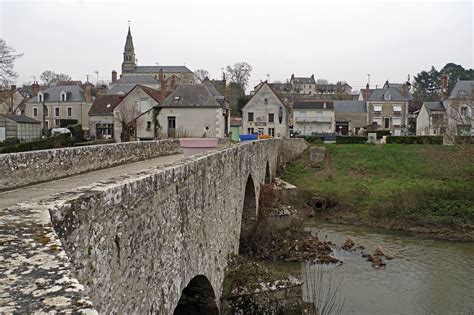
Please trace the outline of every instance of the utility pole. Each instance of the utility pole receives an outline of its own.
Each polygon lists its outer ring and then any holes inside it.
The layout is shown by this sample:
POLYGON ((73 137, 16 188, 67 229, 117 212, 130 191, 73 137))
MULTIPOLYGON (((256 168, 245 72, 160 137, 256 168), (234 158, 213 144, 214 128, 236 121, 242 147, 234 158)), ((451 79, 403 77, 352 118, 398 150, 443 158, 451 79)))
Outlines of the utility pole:
POLYGON ((90 75, 85 75, 86 77, 86 82, 89 82, 89 79, 90 75))

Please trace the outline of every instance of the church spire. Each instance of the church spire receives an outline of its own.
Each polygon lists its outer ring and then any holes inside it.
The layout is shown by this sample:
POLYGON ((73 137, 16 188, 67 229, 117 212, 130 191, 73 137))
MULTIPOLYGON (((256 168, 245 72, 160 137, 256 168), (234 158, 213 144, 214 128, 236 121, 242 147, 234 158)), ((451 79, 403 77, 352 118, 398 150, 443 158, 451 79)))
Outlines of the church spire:
POLYGON ((135 67, 136 65, 136 61, 134 48, 133 43, 130 26, 130 20, 128 30, 126 41, 124 48, 123 56, 122 69, 122 74, 127 73, 134 72, 135 67))

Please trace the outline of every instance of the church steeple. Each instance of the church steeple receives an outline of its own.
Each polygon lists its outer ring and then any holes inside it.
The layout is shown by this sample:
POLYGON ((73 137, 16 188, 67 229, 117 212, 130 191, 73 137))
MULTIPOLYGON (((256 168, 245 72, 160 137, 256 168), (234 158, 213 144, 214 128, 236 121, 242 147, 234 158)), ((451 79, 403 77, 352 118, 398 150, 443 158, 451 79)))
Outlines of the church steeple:
POLYGON ((125 45, 124 48, 123 56, 122 69, 122 74, 125 73, 129 73, 134 71, 136 64, 135 54, 132 37, 130 28, 129 24, 128 32, 125 45))

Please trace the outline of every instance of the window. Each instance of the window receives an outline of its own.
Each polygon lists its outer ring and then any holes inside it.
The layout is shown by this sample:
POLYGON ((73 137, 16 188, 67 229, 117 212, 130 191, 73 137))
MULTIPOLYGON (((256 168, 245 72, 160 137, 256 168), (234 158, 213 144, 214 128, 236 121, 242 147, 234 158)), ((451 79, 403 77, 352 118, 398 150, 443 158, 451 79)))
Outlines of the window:
POLYGON ((401 126, 401 118, 399 117, 393 117, 392 120, 392 125, 395 126, 401 126))
POLYGON ((253 112, 249 112, 248 115, 248 121, 250 122, 254 121, 254 113, 253 112))
POLYGON ((275 129, 273 128, 269 128, 268 131, 268 135, 272 137, 274 137, 275 129))
POLYGON ((401 114, 402 108, 401 106, 393 106, 393 110, 394 114, 401 114))
POLYGON ((259 136, 264 134, 264 128, 258 128, 258 134, 259 136))
POLYGON ((67 98, 66 93, 67 92, 62 91, 60 95, 61 101, 64 102, 65 102, 67 98))
POLYGON ((54 117, 59 117, 59 107, 55 107, 54 110, 54 117))
POLYGON ((151 130, 152 121, 151 123, 151 121, 147 121, 147 130, 151 130))
POLYGON ((55 119, 55 127, 60 127, 60 119, 55 119))
POLYGON ((49 121, 47 120, 46 119, 44 127, 45 129, 49 129, 49 121))
POLYGON ((378 126, 382 126, 382 118, 374 118, 373 121, 375 124, 376 122, 378 126))
POLYGON ((467 106, 462 106, 460 109, 460 113, 461 117, 468 117, 469 115, 469 110, 467 106))
POLYGON ((248 134, 254 134, 254 128, 248 128, 248 134))
POLYGON ((38 117, 38 108, 37 107, 33 107, 33 115, 34 117, 38 117))
POLYGON ((273 113, 269 113, 268 120, 269 123, 273 123, 274 121, 274 114, 273 113))
POLYGON ((268 99, 266 97, 264 100, 264 104, 268 104, 268 99))
POLYGON ((384 128, 388 129, 389 127, 390 129, 390 118, 388 117, 387 116, 384 120, 384 128))
POLYGON ((38 95, 38 102, 43 102, 44 98, 43 99, 43 95, 44 94, 40 93, 38 95))
POLYGON ((45 117, 49 117, 49 108, 46 106, 43 107, 45 113, 45 117))
POLYGON ((391 94, 388 92, 387 91, 384 95, 384 100, 389 101, 391 100, 391 94))
POLYGON ((380 105, 374 105, 373 110, 374 108, 374 113, 378 113, 382 112, 382 106, 380 105))
POLYGON ((67 115, 68 117, 72 117, 72 107, 67 107, 67 115))
POLYGON ((143 113, 149 110, 150 108, 149 103, 149 99, 147 98, 141 98, 140 101, 140 112, 143 113))

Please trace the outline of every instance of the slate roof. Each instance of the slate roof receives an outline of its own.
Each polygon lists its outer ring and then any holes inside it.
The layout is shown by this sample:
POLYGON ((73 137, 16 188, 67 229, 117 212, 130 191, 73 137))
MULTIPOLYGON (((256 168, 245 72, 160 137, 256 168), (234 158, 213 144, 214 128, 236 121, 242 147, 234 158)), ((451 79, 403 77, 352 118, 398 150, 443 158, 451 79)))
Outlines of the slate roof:
POLYGON ((304 109, 309 110, 316 109, 334 109, 334 102, 332 101, 306 101, 302 102, 294 102, 293 105, 293 109, 304 109), (324 108, 324 104, 326 104, 326 107, 324 108))
POLYGON ((293 77, 292 79, 294 84, 315 84, 315 82, 314 78, 310 77, 293 77))
POLYGON ((156 66, 136 66, 134 72, 137 73, 157 73, 161 70, 165 73, 181 73, 186 72, 191 73, 193 72, 186 67, 187 66, 163 66, 160 65, 156 66))
MULTIPOLYGON (((52 86, 43 91, 44 97, 45 102, 60 102, 60 94, 62 91, 66 92, 67 98, 67 102, 85 102, 84 92, 79 86, 75 85, 55 85, 57 86, 52 86)), ((29 100, 29 103, 36 103, 38 98, 34 97, 29 100)))
POLYGON ((423 104, 427 110, 430 115, 432 111, 441 111, 445 112, 445 108, 442 102, 438 101, 439 102, 424 102, 423 104))
POLYGON ((158 103, 161 103, 161 92, 155 89, 153 89, 149 87, 141 85, 139 85, 139 87, 158 103))
POLYGON ((453 89, 449 98, 464 97, 468 96, 472 94, 474 89, 474 80, 459 80, 455 85, 453 89))
POLYGON ((40 124, 41 122, 32 118, 26 116, 20 115, 5 115, 5 117, 18 123, 36 123, 40 124))
POLYGON ((121 77, 121 78, 114 82, 110 84, 111 86, 129 84, 158 84, 160 83, 154 76, 150 75, 125 75, 121 77))
POLYGON ((404 97, 401 93, 397 88, 390 87, 387 89, 374 89, 372 93, 370 95, 368 101, 384 101, 384 94, 388 91, 391 95, 391 101, 404 101, 404 102, 409 100, 409 97, 404 97))
POLYGON ((334 101, 334 109, 337 114, 337 112, 358 113, 367 113, 366 102, 364 101, 342 100, 338 100, 340 101, 334 101))
POLYGON ((125 96, 123 95, 98 95, 94 101, 89 111, 89 115, 112 114, 113 110, 125 96))
POLYGON ((161 106, 166 107, 229 107, 225 101, 223 96, 216 96, 211 91, 213 87, 205 84, 185 84, 177 87, 163 102, 161 106))
POLYGON ((107 91, 107 94, 111 95, 116 94, 120 94, 124 95, 128 93, 133 89, 135 85, 131 84, 129 85, 118 85, 113 87, 107 91))

